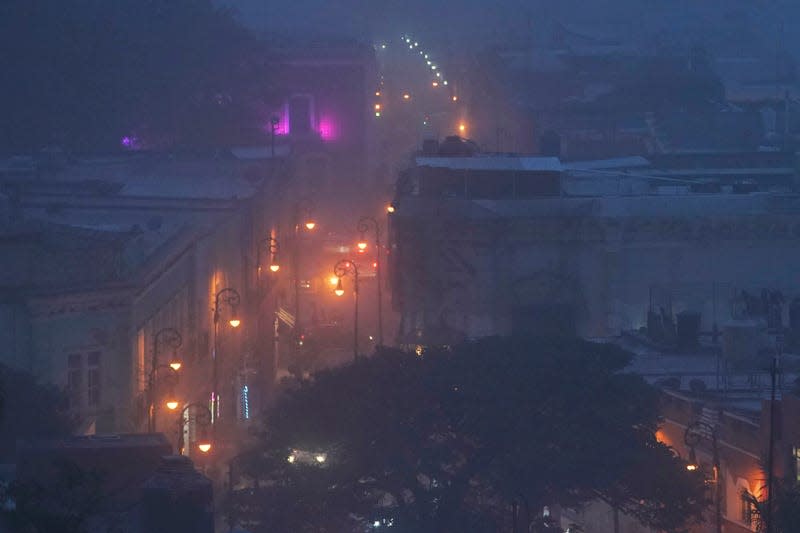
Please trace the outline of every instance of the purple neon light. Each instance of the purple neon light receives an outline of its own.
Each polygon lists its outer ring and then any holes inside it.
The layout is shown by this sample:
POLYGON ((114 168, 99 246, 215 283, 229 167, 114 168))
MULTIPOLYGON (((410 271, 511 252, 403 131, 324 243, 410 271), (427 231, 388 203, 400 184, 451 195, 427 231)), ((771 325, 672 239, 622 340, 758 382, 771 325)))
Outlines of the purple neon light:
POLYGON ((327 141, 336 140, 339 136, 338 126, 336 122, 330 117, 321 117, 318 124, 318 131, 322 140, 327 141))

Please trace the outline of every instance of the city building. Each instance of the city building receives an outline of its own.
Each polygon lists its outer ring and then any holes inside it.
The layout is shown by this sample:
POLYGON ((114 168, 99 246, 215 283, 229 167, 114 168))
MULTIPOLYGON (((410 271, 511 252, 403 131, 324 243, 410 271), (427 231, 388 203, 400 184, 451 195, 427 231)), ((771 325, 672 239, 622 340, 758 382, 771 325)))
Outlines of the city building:
MULTIPOLYGON (((223 420, 247 420, 256 412, 273 378, 271 344, 260 344, 255 310, 271 304, 257 263, 270 255, 258 253, 265 237, 275 234, 270 217, 286 181, 287 163, 271 158, 269 150, 250 149, 209 157, 145 153, 61 161, 49 166, 33 160, 10 160, 0 178, 3 188, 3 262, 2 342, 15 348, 3 352, 2 362, 30 371, 44 381, 64 387, 84 433, 143 430, 147 424, 151 385, 155 382, 160 404, 166 394, 175 394, 181 405, 207 401, 214 371, 215 346, 219 370, 218 386, 226 401, 220 403, 223 420), (158 332, 174 329, 181 338, 180 346, 157 346, 160 356, 156 372, 151 368, 158 332), (236 290, 241 304, 235 309, 214 299, 226 287, 236 290), (182 362, 177 385, 167 365, 175 354, 182 362), (242 312, 243 328, 234 329, 227 325, 234 312, 242 312), (219 336, 214 335, 214 306, 219 303, 219 336)), ((178 415, 156 405, 156 427, 176 442, 180 427, 190 441, 196 436, 192 418, 179 426, 178 415)))
POLYGON ((681 313, 698 313, 699 331, 709 333, 731 321, 765 315, 762 293, 781 303, 781 321, 786 324, 789 304, 799 296, 795 277, 800 261, 795 245, 800 231, 800 203, 794 193, 794 157, 786 154, 690 155, 648 160, 633 158, 572 164, 555 158, 480 154, 459 156, 420 155, 398 180, 390 221, 390 274, 394 307, 403 315, 398 340, 401 345, 451 344, 467 338, 509 334, 519 329, 536 332, 560 331, 589 336, 607 336, 645 327, 655 318, 674 322, 681 313), (743 301, 759 300, 747 309, 743 301))

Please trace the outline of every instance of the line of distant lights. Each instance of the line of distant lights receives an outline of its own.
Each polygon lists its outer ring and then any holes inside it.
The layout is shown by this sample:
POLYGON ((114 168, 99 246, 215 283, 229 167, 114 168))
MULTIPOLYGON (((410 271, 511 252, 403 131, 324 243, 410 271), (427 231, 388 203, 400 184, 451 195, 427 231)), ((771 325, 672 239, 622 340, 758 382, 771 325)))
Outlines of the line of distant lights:
MULTIPOLYGON (((436 71, 439 67, 430 59, 430 55, 426 53, 420 48, 419 53, 426 62, 435 76, 431 83, 432 88, 437 88, 441 85, 448 86, 449 84, 448 80, 444 79, 441 70, 436 71)), ((401 42, 404 42, 412 50, 419 47, 419 41, 413 41, 408 35, 404 34, 401 37, 401 42)), ((374 104, 374 111, 376 119, 382 117, 382 106, 379 102, 374 104)), ((409 101, 411 97, 410 93, 406 91, 402 95, 403 101, 409 101)), ((458 96, 454 94, 450 97, 452 102, 458 102, 458 96)), ((380 89, 375 91, 375 97, 381 97, 382 93, 380 89)), ((388 46, 384 41, 380 45, 380 49, 386 49, 388 46)), ((463 124, 461 124, 459 130, 464 131, 463 124)), ((383 77, 382 75, 380 85, 383 86, 383 77)))

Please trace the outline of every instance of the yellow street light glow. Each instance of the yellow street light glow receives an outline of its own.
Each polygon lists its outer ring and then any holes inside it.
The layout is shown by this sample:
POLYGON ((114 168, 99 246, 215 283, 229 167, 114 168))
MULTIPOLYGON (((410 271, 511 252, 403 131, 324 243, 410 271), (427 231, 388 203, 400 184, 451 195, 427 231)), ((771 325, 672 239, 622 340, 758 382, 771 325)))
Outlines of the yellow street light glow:
POLYGON ((696 464, 687 464, 685 468, 689 471, 694 471, 698 468, 696 464))
POLYGON ((452 101, 454 102, 458 101, 458 97, 457 95, 453 95, 452 97, 452 101))
POLYGON ((181 368, 182 364, 180 361, 172 361, 174 362, 170 362, 169 365, 173 370, 177 371, 181 368))
POLYGON ((465 132, 466 128, 465 124, 461 123, 462 124, 459 124, 458 128, 461 133, 465 132))
POLYGON ((377 97, 381 96, 381 92, 380 91, 376 91, 375 94, 376 98, 377 97))
POLYGON ((318 454, 315 456, 315 460, 319 463, 324 463, 326 460, 326 456, 323 454, 318 454))
POLYGON ((341 297, 344 293, 345 292, 343 288, 341 278, 338 278, 336 287, 334 291, 336 295, 341 297))
POLYGON ((170 400, 166 402, 166 405, 169 410, 174 410, 178 408, 179 402, 176 400, 170 400))
POLYGON ((198 449, 203 453, 208 453, 211 449, 212 446, 210 442, 202 442, 198 444, 198 449))
POLYGON ((295 462, 295 458, 296 459, 294 455, 289 455, 287 458, 287 462, 291 463, 290 464, 295 462))
POLYGON ((403 95, 403 99, 408 100, 410 99, 410 95, 408 93, 404 93, 403 95))
POLYGON ((390 213, 394 213, 395 211, 395 207, 391 204, 387 206, 387 212, 390 213))
POLYGON ((280 265, 276 263, 273 262, 269 267, 270 271, 274 273, 279 271, 280 267, 280 265))
POLYGON ((381 104, 377 103, 374 105, 374 109, 377 111, 381 109, 381 104))
POLYGON ((437 81, 433 81, 432 84, 433 87, 435 88, 439 86, 439 83, 437 81))
POLYGON ((358 249, 362 251, 367 249, 368 243, 365 241, 359 241, 357 244, 358 249))
POLYGON ((229 323, 231 327, 236 328, 241 324, 241 320, 237 318, 233 318, 229 320, 229 323))
POLYGON ((334 275, 329 278, 329 282, 332 286, 336 286, 337 285, 339 281, 339 277, 338 277, 334 275))
POLYGON ((305 223, 305 227, 309 230, 313 230, 316 226, 316 223, 313 221, 308 221, 305 223))

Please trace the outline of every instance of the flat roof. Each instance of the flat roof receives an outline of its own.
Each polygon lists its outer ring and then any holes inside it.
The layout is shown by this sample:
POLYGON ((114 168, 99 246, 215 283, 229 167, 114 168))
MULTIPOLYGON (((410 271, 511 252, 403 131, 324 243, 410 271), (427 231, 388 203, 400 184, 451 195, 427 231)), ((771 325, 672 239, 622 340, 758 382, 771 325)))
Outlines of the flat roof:
POLYGON ((456 170, 475 170, 506 171, 510 170, 529 171, 561 172, 563 168, 560 160, 556 157, 527 157, 505 156, 444 157, 433 156, 435 157, 416 157, 416 166, 436 168, 446 168, 456 170))

